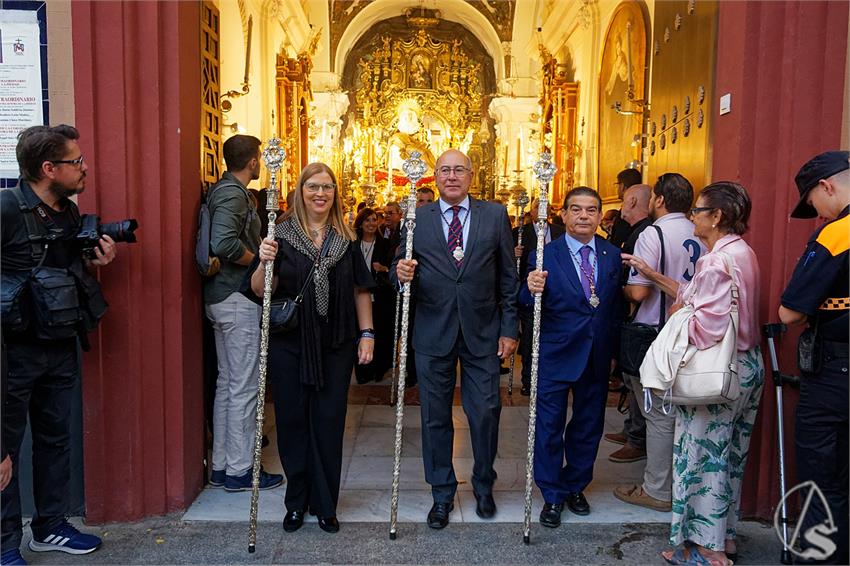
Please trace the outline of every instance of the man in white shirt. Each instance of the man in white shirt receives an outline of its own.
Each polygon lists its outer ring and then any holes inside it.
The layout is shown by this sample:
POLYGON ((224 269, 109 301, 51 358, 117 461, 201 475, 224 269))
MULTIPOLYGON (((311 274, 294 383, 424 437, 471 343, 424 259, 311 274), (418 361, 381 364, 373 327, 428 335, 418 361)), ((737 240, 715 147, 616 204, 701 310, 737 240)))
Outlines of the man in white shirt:
MULTIPOLYGON (((691 281, 697 261, 706 251, 704 245, 694 235, 694 224, 686 217, 694 199, 693 188, 687 179, 676 173, 665 173, 657 179, 650 201, 650 217, 654 220, 653 225, 642 232, 635 243, 634 254, 635 261, 643 261, 651 268, 680 283, 691 281)), ((657 410, 647 413, 644 409, 644 392, 637 372, 624 367, 624 379, 629 380, 646 423, 646 447, 647 457, 643 485, 618 486, 613 492, 617 498, 628 503, 665 511, 671 510, 672 458, 675 419, 673 414, 666 415, 657 410)), ((628 301, 640 304, 633 322, 662 327, 675 297, 666 294, 636 270, 632 268, 624 292, 628 301)), ((629 262, 633 257, 625 253, 622 260, 629 262)), ((621 351, 621 360, 627 355, 621 351)))

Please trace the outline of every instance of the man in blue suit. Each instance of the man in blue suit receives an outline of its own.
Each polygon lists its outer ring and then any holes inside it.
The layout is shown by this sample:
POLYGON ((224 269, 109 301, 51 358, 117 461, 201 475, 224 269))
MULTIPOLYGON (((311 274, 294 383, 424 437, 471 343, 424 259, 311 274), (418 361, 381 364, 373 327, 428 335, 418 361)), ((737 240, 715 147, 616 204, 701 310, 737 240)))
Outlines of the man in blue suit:
MULTIPOLYGON (((575 187, 566 196, 562 212, 567 233, 544 247, 543 269, 530 272, 521 292, 520 302, 533 305, 533 293, 543 293, 540 340, 534 476, 546 502, 540 516, 541 525, 554 528, 559 526, 564 502, 577 515, 588 515, 590 508, 583 491, 592 480, 593 468, 603 430, 606 399, 614 345, 618 343, 618 335, 622 312, 622 296, 619 284, 622 268, 619 249, 595 234, 602 217, 602 203, 597 191, 587 187, 575 187), (572 393, 572 419, 566 423, 568 397, 572 393)), ((535 252, 529 257, 529 266, 537 265, 535 252)))

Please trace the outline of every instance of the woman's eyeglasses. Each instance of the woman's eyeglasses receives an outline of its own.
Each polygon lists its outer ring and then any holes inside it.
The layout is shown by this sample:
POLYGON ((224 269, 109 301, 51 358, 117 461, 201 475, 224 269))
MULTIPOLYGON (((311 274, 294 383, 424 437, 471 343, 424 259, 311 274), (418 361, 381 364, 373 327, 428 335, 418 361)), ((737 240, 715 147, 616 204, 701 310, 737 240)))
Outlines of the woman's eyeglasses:
POLYGON ((715 209, 715 207, 694 207, 690 209, 690 215, 693 216, 700 212, 706 211, 710 211, 715 209))
POLYGON ((307 183, 303 186, 305 190, 310 193, 317 193, 321 191, 327 193, 334 192, 336 188, 336 184, 329 184, 307 183))

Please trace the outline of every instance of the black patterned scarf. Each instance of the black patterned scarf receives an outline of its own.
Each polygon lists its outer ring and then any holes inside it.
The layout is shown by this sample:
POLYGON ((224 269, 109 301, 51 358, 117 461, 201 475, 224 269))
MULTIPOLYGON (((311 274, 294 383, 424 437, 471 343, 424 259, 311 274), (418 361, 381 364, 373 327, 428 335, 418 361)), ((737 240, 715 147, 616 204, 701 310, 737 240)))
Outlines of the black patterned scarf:
MULTIPOLYGON (((329 304, 329 272, 343 256, 350 242, 349 240, 335 231, 332 225, 328 225, 326 236, 330 241, 326 254, 317 263, 313 278, 316 300, 316 312, 323 317, 327 317, 329 304)), ((297 219, 293 216, 283 221, 275 227, 275 237, 283 239, 314 263, 316 263, 319 251, 313 242, 305 233, 297 219)))

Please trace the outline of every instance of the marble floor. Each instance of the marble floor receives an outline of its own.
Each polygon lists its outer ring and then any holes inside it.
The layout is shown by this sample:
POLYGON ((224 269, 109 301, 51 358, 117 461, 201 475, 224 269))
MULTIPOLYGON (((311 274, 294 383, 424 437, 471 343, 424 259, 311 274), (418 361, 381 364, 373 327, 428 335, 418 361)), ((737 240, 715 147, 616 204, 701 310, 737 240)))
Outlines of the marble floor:
MULTIPOLYGON (((340 521, 361 522, 385 522, 389 521, 395 414, 394 407, 384 404, 350 404, 347 412, 341 492, 338 513, 340 521)), ((498 456, 495 466, 499 477, 493 489, 499 512, 488 522, 517 523, 523 521, 528 406, 504 406, 501 417, 498 456)), ((580 517, 564 512, 564 521, 587 523, 669 523, 669 514, 624 504, 614 498, 612 491, 617 484, 640 482, 644 463, 620 464, 610 462, 607 457, 620 446, 602 440, 596 465, 594 481, 585 492, 592 509, 590 516, 580 517)), ((398 517, 400 522, 423 522, 432 502, 429 486, 425 483, 421 454, 421 428, 419 406, 405 406, 398 517)), ((475 502, 470 481, 473 461, 467 422, 461 406, 454 406, 454 466, 460 483, 451 522, 483 522, 475 515, 475 502)), ((206 488, 182 518, 187 521, 239 521, 248 519, 250 492, 228 493, 222 489, 206 488)), ((259 521, 281 521, 285 512, 283 502, 285 485, 277 489, 261 492, 258 516, 259 521)), ((263 464, 267 471, 281 473, 281 466, 277 454, 272 409, 270 404, 267 410, 266 430, 271 442, 264 451, 263 464)), ((605 432, 621 430, 623 416, 613 407, 607 407, 605 432)), ((535 486, 533 512, 535 522, 543 501, 535 486)))

